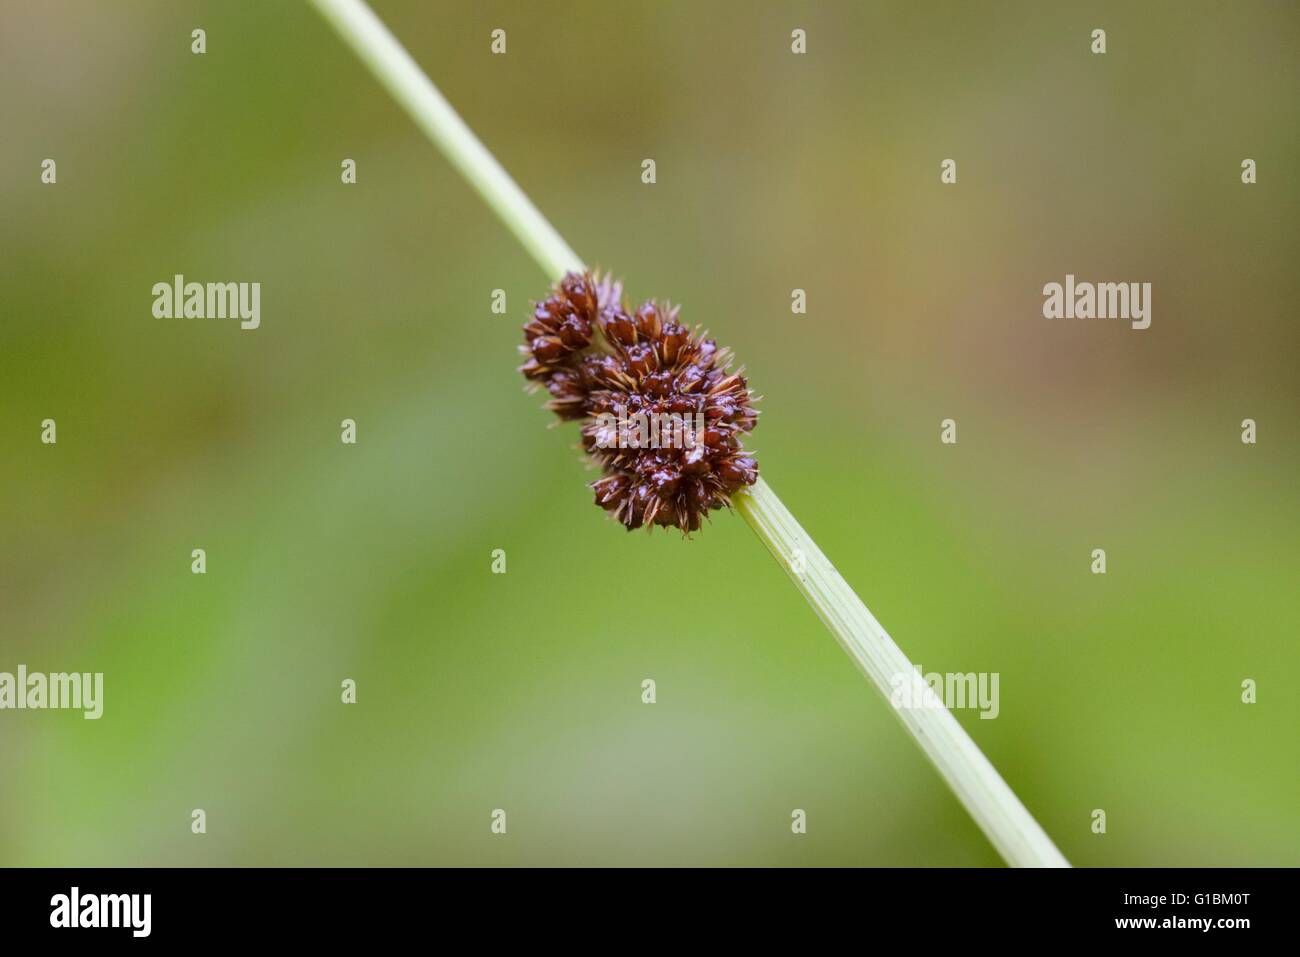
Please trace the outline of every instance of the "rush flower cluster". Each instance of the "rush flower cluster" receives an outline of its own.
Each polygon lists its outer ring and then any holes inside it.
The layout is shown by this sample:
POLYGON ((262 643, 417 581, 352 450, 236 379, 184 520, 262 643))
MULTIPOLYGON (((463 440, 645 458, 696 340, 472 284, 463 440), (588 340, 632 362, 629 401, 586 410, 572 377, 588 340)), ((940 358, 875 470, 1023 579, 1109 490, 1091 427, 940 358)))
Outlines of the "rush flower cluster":
POLYGON ((629 529, 673 525, 686 532, 696 531, 709 511, 730 505, 730 495, 757 480, 758 464, 742 447, 742 439, 758 422, 752 394, 742 373, 729 371, 731 352, 678 322, 678 307, 649 300, 632 312, 623 299, 621 282, 588 274, 569 273, 535 309, 524 330, 522 374, 549 392, 548 407, 563 420, 582 421, 582 447, 602 468, 603 476, 591 484, 596 502, 629 529), (657 421, 671 417, 692 431, 683 443, 629 443, 610 440, 611 420, 657 421))

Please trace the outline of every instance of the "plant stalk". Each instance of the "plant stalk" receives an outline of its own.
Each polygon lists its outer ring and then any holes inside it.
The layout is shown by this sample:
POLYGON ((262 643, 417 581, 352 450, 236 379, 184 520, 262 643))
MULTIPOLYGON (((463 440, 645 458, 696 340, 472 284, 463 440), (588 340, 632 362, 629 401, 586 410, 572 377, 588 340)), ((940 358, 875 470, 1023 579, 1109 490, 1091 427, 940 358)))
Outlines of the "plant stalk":
MULTIPOLYGON (((904 686, 916 706, 894 708, 906 728, 1004 859, 1013 866, 1070 866, 1063 856, 947 708, 935 701, 921 675, 762 478, 749 490, 735 495, 734 504, 852 660, 888 700, 894 700, 904 686)), ((585 271, 583 262, 468 127, 417 64, 363 0, 309 0, 536 259, 551 282, 559 280, 568 271, 585 271)))
POLYGON ((748 492, 735 496, 735 505, 851 659, 893 706, 902 722, 1000 854, 1012 866, 1070 866, 1064 857, 948 709, 931 694, 930 686, 761 476, 748 492))

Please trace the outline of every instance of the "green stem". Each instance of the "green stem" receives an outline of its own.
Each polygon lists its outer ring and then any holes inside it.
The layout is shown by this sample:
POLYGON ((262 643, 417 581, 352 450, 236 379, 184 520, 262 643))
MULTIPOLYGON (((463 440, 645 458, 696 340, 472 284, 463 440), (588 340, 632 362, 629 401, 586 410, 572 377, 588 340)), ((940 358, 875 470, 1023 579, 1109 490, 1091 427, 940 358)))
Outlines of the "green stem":
POLYGON ((948 709, 934 699, 921 675, 766 482, 760 478, 750 491, 736 497, 736 506, 854 663, 888 700, 932 706, 895 707, 895 713, 1005 860, 1014 866, 1069 866, 1066 860, 948 709))
MULTIPOLYGON (((532 255, 553 282, 569 271, 584 271, 582 261, 487 150, 386 27, 362 0, 310 0, 423 130, 473 186, 532 255)), ((750 490, 734 496, 736 507, 787 573, 847 654, 888 700, 905 681, 914 701, 931 703, 927 686, 915 668, 762 478, 750 490)), ((895 708, 904 725, 1005 860, 1014 866, 1069 866, 1065 859, 947 708, 940 705, 895 708)))
POLYGON ((497 214, 553 281, 569 271, 584 271, 583 262, 478 139, 390 31, 364 2, 357 0, 312 0, 313 4, 392 95, 497 214))

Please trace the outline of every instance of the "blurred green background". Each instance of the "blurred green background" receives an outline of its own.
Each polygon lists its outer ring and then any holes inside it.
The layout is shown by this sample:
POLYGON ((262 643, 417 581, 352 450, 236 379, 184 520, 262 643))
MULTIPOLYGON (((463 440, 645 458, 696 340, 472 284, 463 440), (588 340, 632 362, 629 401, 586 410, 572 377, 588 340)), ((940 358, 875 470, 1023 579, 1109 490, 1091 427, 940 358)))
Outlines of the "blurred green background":
MULTIPOLYGON (((515 371, 518 327, 547 283, 534 263, 314 12, 301 2, 55 2, 0 13, 0 670, 104 671, 105 714, 0 711, 0 863, 16 865, 256 864, 990 865, 999 858, 738 516, 721 513, 700 536, 627 534, 592 507, 573 427, 554 429, 515 371), (262 328, 151 316, 151 286, 178 273, 197 281, 261 281, 262 328), (508 810, 508 836, 489 833, 491 809, 508 810), (509 316, 490 313, 492 289, 508 291, 509 316), (58 420, 58 445, 38 441, 43 418, 58 420), (38 181, 43 158, 58 160, 57 186, 38 181), (190 834, 190 809, 207 811, 208 834, 190 834), (339 442, 344 417, 358 421, 358 445, 339 442), (343 678, 358 681, 358 704, 339 703, 343 678), (358 184, 340 184, 342 159, 357 160, 358 184), (808 834, 790 834, 794 807, 807 809, 808 834), (189 573, 195 547, 207 549, 207 575, 189 573), (508 574, 489 573, 494 548, 508 552, 508 574), (657 680, 658 704, 640 703, 644 677, 657 680), (193 28, 207 30, 207 54, 189 52, 193 28)), ((765 400, 753 444, 766 477, 899 642, 926 670, 1000 673, 1000 717, 957 716, 1076 865, 1300 865, 1300 552, 1296 111, 1300 16, 1294 3, 430 3, 377 0, 375 8, 580 255, 625 276, 631 297, 670 297, 736 351, 765 400), (1041 287, 1065 277, 1153 283, 1153 326, 1043 319, 1041 287), (1089 574, 1094 547, 1108 550, 1108 575, 1089 574), (957 159, 958 184, 939 185, 942 159, 957 159), (1242 158, 1258 161, 1258 185, 1240 184, 1242 158), (790 315, 794 287, 808 290, 808 315, 790 315), (938 442, 946 417, 958 420, 958 446, 938 442), (494 27, 507 29, 508 54, 488 52, 494 27), (1092 28, 1107 29, 1108 53, 1089 53, 1092 28), (1258 445, 1240 443, 1244 417, 1258 420, 1258 445), (790 54, 793 28, 807 30, 808 54, 790 54), (1258 704, 1240 703, 1242 679, 1258 681, 1258 704), (641 159, 657 160, 658 183, 640 183, 641 159), (1092 809, 1107 811, 1108 833, 1090 832, 1092 809)))

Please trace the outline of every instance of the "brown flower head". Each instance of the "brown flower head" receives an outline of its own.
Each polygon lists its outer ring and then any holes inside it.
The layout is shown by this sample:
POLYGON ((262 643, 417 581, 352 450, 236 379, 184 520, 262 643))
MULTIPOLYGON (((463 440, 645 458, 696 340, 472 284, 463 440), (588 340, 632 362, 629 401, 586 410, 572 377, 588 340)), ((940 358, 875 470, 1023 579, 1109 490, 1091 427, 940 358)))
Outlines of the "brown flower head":
POLYGON ((758 463, 742 448, 742 437, 757 425, 753 397, 741 372, 729 372, 730 352, 677 322, 678 308, 649 300, 631 313, 622 299, 621 283, 570 272, 555 288, 551 296, 536 306, 520 350, 528 359, 519 371, 551 394, 548 407, 564 420, 582 420, 582 447, 603 470, 603 477, 591 484, 597 503, 629 528, 675 525, 685 532, 696 531, 707 512, 730 504, 730 494, 757 481, 758 463))

